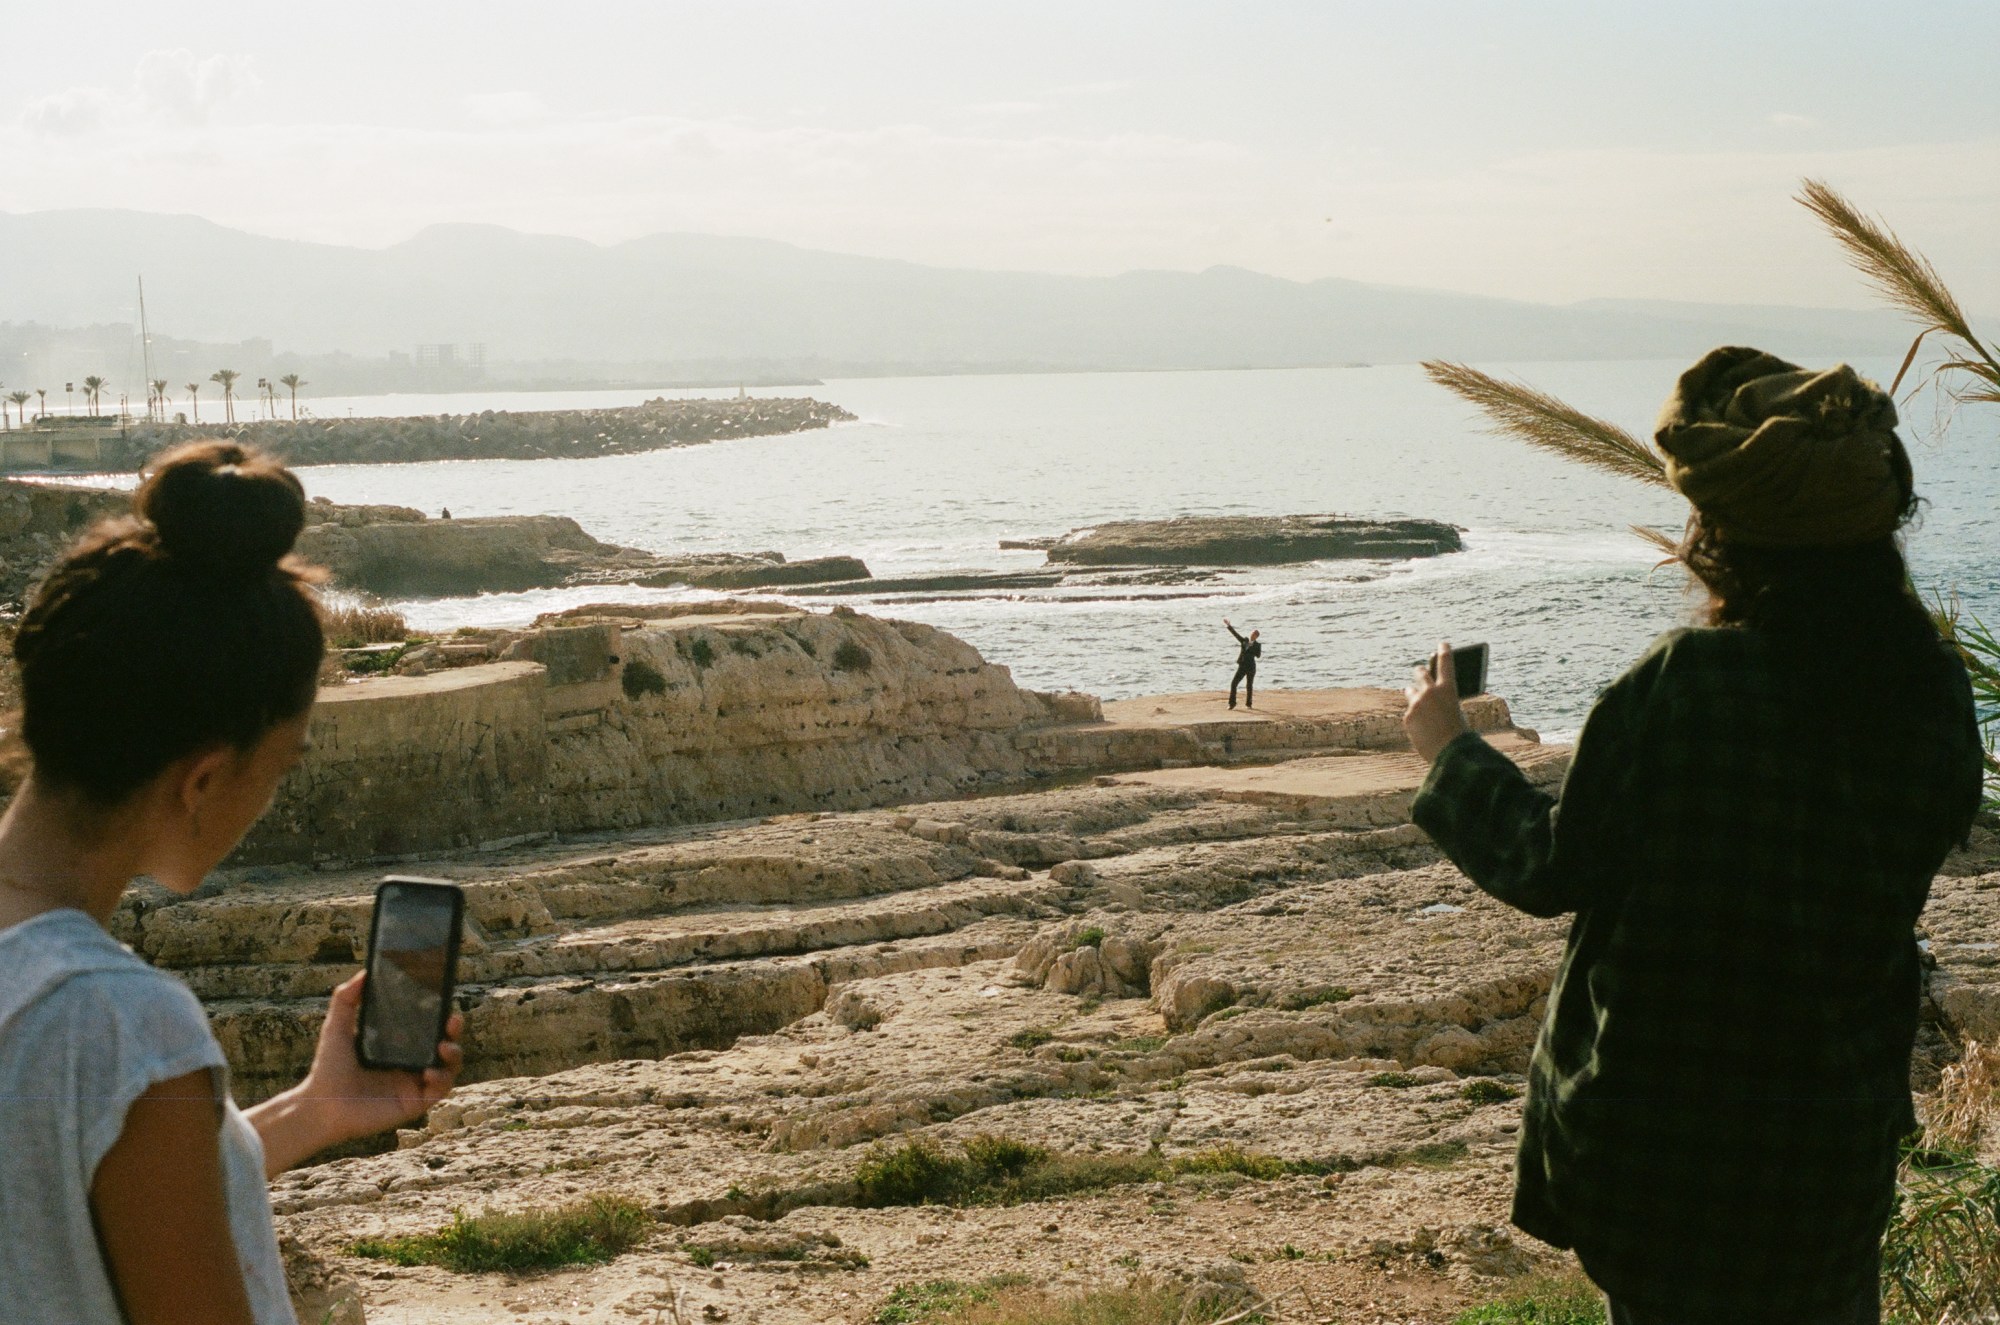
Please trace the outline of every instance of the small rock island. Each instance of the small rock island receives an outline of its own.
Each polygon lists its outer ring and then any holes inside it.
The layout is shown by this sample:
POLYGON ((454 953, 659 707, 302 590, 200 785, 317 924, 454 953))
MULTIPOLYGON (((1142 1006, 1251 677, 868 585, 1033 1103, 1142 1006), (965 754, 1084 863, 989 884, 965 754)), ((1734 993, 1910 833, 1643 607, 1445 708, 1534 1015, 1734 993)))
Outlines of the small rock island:
POLYGON ((1426 519, 1361 519, 1325 514, 1277 516, 1182 516, 1169 519, 1113 521, 1073 531, 1045 544, 1051 564, 1143 566, 1237 566, 1294 564, 1327 559, 1401 559, 1432 556, 1463 550, 1458 527, 1426 519))

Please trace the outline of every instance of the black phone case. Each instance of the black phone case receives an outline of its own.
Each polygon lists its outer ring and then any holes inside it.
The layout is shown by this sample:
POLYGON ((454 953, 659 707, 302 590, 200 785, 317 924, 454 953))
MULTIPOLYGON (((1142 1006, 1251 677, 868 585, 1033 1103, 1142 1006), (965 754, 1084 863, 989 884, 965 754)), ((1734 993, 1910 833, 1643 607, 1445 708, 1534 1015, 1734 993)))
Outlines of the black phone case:
POLYGON ((1453 649, 1458 692, 1461 699, 1484 693, 1486 686, 1486 674, 1490 651, 1485 643, 1480 643, 1453 649))
MULTIPOLYGON (((1485 692, 1487 667, 1490 654, 1488 646, 1482 643, 1453 647, 1458 696, 1465 699, 1485 692)), ((1435 656, 1417 662, 1415 666, 1423 669, 1436 679, 1435 656)))
POLYGON ((459 955, 463 922, 464 896, 461 887, 439 880, 408 876, 387 876, 378 886, 373 903, 366 968, 372 978, 364 986, 363 1000, 356 1026, 355 1047, 357 1058, 364 1067, 376 1070, 422 1071, 439 1063, 433 1050, 432 1060, 419 1064, 374 1061, 366 1054, 364 1032, 374 1006, 372 977, 376 958, 376 940, 385 887, 392 884, 405 888, 414 887, 448 893, 452 901, 452 921, 446 955, 444 989, 438 1023, 430 1039, 433 1044, 441 1040, 451 1013, 456 987, 456 966, 459 955))

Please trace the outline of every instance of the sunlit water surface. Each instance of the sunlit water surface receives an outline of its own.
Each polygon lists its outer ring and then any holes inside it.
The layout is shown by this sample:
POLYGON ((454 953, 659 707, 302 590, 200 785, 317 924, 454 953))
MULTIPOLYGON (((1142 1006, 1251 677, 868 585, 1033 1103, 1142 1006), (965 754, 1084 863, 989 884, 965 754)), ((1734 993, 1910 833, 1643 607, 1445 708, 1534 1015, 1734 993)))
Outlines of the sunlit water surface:
MULTIPOLYGON (((1109 698, 1226 684, 1235 652, 1220 618, 1263 630, 1265 687, 1401 684, 1409 663, 1439 637, 1492 644, 1491 687, 1511 700, 1519 720, 1557 735, 1574 732, 1593 697, 1659 632, 1686 620, 1691 604, 1680 576, 1627 530, 1634 523, 1678 528, 1686 509, 1672 494, 1568 465, 1479 431, 1465 408, 1409 366, 1317 370, 1000 376, 841 380, 810 391, 859 415, 860 422, 822 431, 596 459, 315 467, 300 471, 310 492, 341 502, 396 503, 462 515, 564 513, 604 540, 653 550, 780 551, 790 557, 856 553, 882 578, 957 569, 1032 569, 1042 554, 998 549, 1000 538, 1053 534, 1107 519, 1231 513, 1434 517, 1465 527, 1464 553, 1405 563, 1335 562, 1233 573, 1212 584, 1133 590, 1011 593, 942 601, 842 598, 858 608, 933 623, 968 640, 1030 687, 1085 689, 1109 698)), ((1928 511, 1908 541, 1919 584, 1955 588, 1990 620, 2000 617, 2000 431, 1993 412, 1961 415, 1943 432, 1927 407, 1905 426, 1928 511)), ((1682 364, 1666 361, 1497 365, 1644 435, 1682 364)), ((599 588, 403 603, 410 620, 426 628, 525 623, 540 612, 588 601, 641 601, 710 596, 683 591, 599 588)), ((320 417, 632 404, 660 391, 358 398, 312 402, 320 417)), ((1894 363, 1857 365, 1887 380, 1894 363)))

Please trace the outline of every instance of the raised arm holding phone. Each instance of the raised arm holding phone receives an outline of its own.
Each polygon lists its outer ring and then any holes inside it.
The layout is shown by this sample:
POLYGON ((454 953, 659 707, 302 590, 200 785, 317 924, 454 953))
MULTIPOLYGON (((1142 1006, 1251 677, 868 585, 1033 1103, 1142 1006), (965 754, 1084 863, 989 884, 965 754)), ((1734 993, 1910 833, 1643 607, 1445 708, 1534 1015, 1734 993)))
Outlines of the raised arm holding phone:
POLYGON ((65 555, 36 592, 16 635, 30 771, 0 821, 0 1227, 0 1316, 13 1325, 282 1325, 293 1320, 265 1187, 266 1179, 332 1143, 381 1131, 419 1116, 451 1089, 460 1061, 458 1017, 445 1021, 422 1070, 372 1070, 356 1056, 365 980, 353 977, 334 990, 311 1070, 302 1084, 245 1112, 228 1093, 225 1058, 188 987, 128 951, 104 929, 128 884, 143 874, 179 895, 192 894, 268 806, 281 779, 304 753, 324 641, 310 572, 289 557, 306 515, 301 485, 277 463, 241 446, 209 441, 163 456, 138 489, 132 518, 100 524, 65 555))
POLYGON ((1543 793, 1462 721, 1448 647, 1407 688, 1406 734, 1431 767, 1412 816, 1483 891, 1534 916, 1574 915, 1534 1054, 1519 1146, 1514 1223, 1542 1240, 1572 1249, 1610 1300, 1612 1325, 1871 1325, 1879 1318, 1878 1250, 1893 1198, 1898 1142, 1915 1128, 1907 1071, 1919 1014, 1920 966, 1912 928, 1945 853, 1966 834, 1980 798, 1981 748, 1966 674, 1910 588, 1896 534, 1915 507, 1910 469, 1888 397, 1845 367, 1812 373, 1752 349, 1715 350, 1683 375, 1655 434, 1671 480, 1693 506, 1679 557, 1710 595, 1703 627, 1671 631, 1605 690, 1586 720, 1559 796, 1543 793))

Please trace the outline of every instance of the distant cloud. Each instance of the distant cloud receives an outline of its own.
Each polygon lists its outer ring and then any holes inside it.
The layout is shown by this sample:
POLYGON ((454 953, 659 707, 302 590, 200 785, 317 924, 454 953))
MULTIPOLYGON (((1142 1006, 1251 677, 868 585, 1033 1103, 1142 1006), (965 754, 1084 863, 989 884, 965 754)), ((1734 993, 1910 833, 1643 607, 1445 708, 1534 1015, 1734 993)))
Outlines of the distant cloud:
POLYGON ((1809 116, 1788 112, 1775 112, 1768 117, 1770 124, 1782 129, 1806 129, 1819 127, 1819 121, 1809 116))
POLYGON ((117 100, 108 89, 79 87, 41 98, 30 103, 21 114, 21 124, 33 133, 53 137, 67 137, 91 133, 103 127, 117 100))
POLYGON ((212 112, 257 81, 247 62, 239 57, 217 54, 201 57, 186 49, 162 49, 148 52, 138 60, 130 86, 121 90, 98 86, 75 87, 31 102, 21 114, 20 124, 34 134, 55 137, 77 136, 106 129, 154 123, 186 127, 206 125, 212 112))

